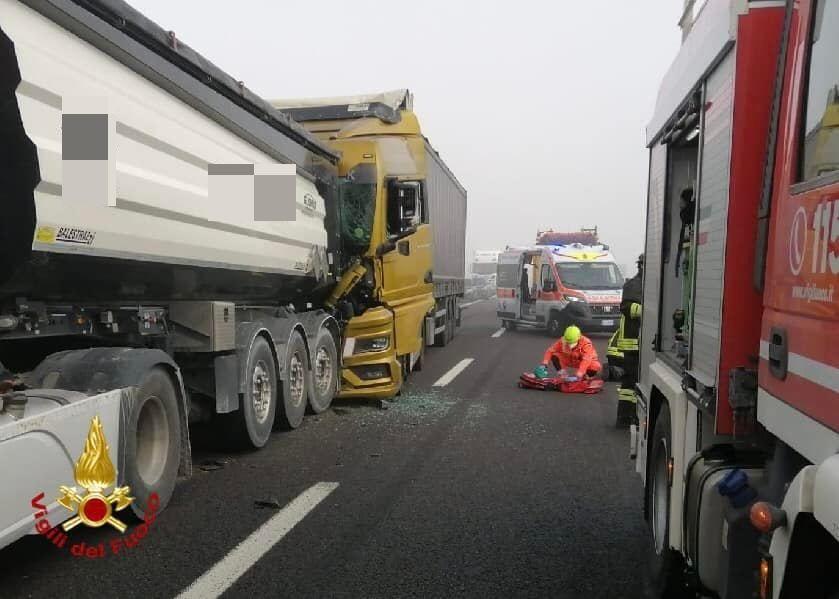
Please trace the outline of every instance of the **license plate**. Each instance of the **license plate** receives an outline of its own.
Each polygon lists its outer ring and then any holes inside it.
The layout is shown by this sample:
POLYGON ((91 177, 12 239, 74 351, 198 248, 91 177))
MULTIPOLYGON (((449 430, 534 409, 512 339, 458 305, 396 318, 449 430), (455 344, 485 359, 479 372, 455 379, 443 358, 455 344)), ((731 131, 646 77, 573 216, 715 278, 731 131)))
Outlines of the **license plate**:
POLYGON ((602 320, 601 322, 603 326, 613 326, 615 321, 611 319, 606 319, 608 320, 602 320))

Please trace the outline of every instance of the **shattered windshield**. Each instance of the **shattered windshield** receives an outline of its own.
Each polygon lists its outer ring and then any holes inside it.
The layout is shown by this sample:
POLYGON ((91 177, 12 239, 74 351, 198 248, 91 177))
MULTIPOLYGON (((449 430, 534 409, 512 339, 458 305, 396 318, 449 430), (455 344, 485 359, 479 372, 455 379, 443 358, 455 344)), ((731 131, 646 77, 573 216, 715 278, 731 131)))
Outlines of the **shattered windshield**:
POLYGON ((622 288, 623 278, 617 266, 613 263, 558 263, 557 268, 563 285, 567 288, 588 290, 617 289, 622 288))
POLYGON ((344 249, 353 253, 364 252, 369 248, 374 221, 375 209, 376 189, 375 166, 368 164, 362 164, 353 169, 348 177, 339 179, 340 233, 344 249))

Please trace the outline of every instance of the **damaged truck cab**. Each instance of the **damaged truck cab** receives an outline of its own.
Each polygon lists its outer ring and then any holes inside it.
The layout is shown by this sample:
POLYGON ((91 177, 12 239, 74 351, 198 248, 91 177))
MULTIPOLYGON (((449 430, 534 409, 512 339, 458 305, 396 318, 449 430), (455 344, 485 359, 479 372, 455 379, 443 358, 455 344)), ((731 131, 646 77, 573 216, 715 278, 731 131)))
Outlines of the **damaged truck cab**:
POLYGON ((335 241, 346 273, 330 299, 348 319, 343 354, 341 397, 393 397, 410 371, 420 368, 425 344, 445 345, 453 337, 458 321, 458 303, 464 292, 466 193, 424 137, 407 89, 367 97, 302 100, 278 100, 273 103, 339 154, 338 235, 335 241))

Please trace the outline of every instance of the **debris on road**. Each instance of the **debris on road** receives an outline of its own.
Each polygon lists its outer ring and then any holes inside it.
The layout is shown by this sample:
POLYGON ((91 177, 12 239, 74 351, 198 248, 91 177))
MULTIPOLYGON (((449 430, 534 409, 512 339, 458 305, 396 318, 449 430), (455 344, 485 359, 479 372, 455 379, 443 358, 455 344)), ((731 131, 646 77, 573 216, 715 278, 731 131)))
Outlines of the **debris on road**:
POLYGON ((231 460, 221 459, 215 459, 211 460, 208 460, 199 465, 198 468, 202 470, 207 472, 219 470, 224 468, 231 460))
POLYGON ((281 509, 282 505, 277 497, 271 497, 270 498, 261 500, 255 500, 254 503, 255 507, 259 509, 281 509))
POLYGON ((432 416, 430 417, 441 417, 447 414, 450 409, 457 402, 454 398, 439 390, 424 392, 414 390, 403 395, 399 402, 392 404, 392 408, 395 413, 412 417, 411 422, 415 422, 417 418, 432 416))

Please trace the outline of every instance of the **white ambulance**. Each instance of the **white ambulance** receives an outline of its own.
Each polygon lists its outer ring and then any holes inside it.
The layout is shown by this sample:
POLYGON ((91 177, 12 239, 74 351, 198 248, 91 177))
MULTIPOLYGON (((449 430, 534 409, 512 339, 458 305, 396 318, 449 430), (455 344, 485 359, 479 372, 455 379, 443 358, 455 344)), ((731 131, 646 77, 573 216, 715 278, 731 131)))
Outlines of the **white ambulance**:
POLYGON ((509 247, 499 255, 497 271, 497 314, 505 328, 513 329, 519 324, 547 329, 549 336, 559 337, 567 326, 573 324, 579 326, 584 334, 599 332, 613 332, 619 324, 621 295, 624 281, 622 274, 607 246, 603 244, 588 245, 573 243, 564 245, 537 245, 526 247, 509 247))

